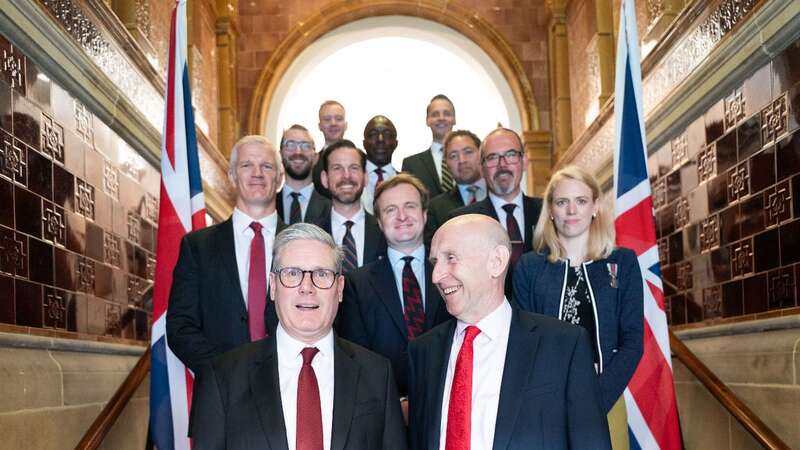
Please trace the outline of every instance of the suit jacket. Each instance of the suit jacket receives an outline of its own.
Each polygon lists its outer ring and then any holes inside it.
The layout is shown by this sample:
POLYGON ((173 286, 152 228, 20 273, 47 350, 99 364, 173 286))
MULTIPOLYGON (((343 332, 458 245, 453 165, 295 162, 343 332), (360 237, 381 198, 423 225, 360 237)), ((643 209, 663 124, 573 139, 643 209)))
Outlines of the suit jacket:
MULTIPOLYGON (((407 394, 408 376, 408 357, 407 352, 408 336, 402 303, 388 257, 383 258, 362 267, 347 275, 339 319, 340 335, 344 338, 368 348, 386 357, 391 361, 401 395, 407 394)), ((448 314, 437 288, 431 282, 432 266, 426 260, 425 312, 425 331, 452 317, 448 314)))
MULTIPOLYGON (((542 198, 530 197, 523 194, 523 206, 524 224, 520 224, 521 232, 524 233, 523 253, 528 252, 532 250, 533 235, 534 228, 538 220, 542 207, 542 198)), ((483 200, 452 211, 449 218, 465 214, 482 214, 493 218, 499 221, 499 218, 488 194, 483 200)), ((513 267, 509 269, 506 277, 505 292, 507 298, 511 299, 513 294, 513 267)))
POLYGON ((421 180, 428 190, 431 198, 440 194, 443 192, 439 175, 432 155, 430 149, 426 150, 407 157, 403 159, 401 170, 403 172, 411 173, 421 180))
MULTIPOLYGON (((617 248, 608 258, 591 262, 585 266, 594 301, 597 321, 596 336, 592 336, 599 344, 601 367, 598 375, 604 410, 609 411, 623 392, 640 361, 643 351, 643 289, 641 273, 635 253, 628 248, 617 248), (611 275, 610 264, 616 265, 615 276, 611 275)), ((549 262, 546 255, 531 251, 521 258, 515 270, 514 281, 514 299, 519 308, 552 317, 560 317, 559 310, 567 267, 567 262, 549 262)))
MULTIPOLYGON (((510 327, 507 351, 502 378, 494 438, 493 449, 611 449, 606 416, 600 404, 600 394, 592 362, 591 351, 587 334, 582 328, 565 324, 554 319, 514 309, 510 327)), ((438 449, 441 432, 441 412, 448 361, 457 320, 452 320, 437 327, 410 344, 409 441, 412 450, 438 449)))
MULTIPOLYGON (((247 311, 241 289, 235 253, 232 217, 225 221, 185 235, 181 240, 179 257, 174 270, 166 325, 167 337, 171 349, 192 371, 197 372, 201 366, 215 356, 250 341, 247 311)), ((269 308, 268 300, 265 312, 267 323, 271 322, 269 308)), ((276 232, 280 231, 286 226, 278 219, 276 232)))
MULTIPOLYGON (((323 196, 315 190, 313 190, 304 216, 301 222, 309 223, 313 223, 331 207, 331 201, 327 198, 323 196)), ((284 215, 282 190, 277 192, 276 197, 276 209, 279 217, 283 222, 284 215)))
MULTIPOLYGON (((247 345, 214 359, 200 374, 195 385, 190 424, 194 450, 216 449, 241 450, 253 449, 286 450, 288 446, 281 400, 276 339, 272 337, 247 345)), ((406 433, 390 365, 385 359, 345 340, 336 338, 334 348, 334 396, 331 450, 360 449, 376 449, 403 450, 407 448, 406 433)))
POLYGON ((429 204, 427 222, 425 232, 425 240, 428 245, 431 242, 433 235, 442 224, 447 221, 452 211, 465 206, 464 202, 458 187, 450 191, 440 194, 432 199, 429 204))
MULTIPOLYGON (((365 211, 365 224, 363 266, 378 259, 385 254, 387 246, 384 235, 378 225, 374 216, 365 211)), ((330 234, 332 234, 331 216, 332 206, 320 214, 315 220, 310 222, 318 226, 330 234)))

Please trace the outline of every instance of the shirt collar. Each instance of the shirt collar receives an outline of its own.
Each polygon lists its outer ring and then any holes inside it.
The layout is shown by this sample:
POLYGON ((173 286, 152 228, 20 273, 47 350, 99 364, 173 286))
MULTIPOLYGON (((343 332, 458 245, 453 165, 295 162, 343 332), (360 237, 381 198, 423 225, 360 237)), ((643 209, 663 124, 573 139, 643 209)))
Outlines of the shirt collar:
POLYGON ((523 206, 522 199, 522 190, 509 202, 507 202, 503 199, 495 195, 491 192, 488 192, 488 195, 492 203, 496 210, 500 210, 506 204, 511 203, 516 205, 522 210, 523 206))
POLYGON ((289 335, 280 322, 276 329, 275 335, 277 348, 282 352, 287 352, 283 355, 292 360, 301 356, 301 351, 307 347, 316 347, 321 355, 326 358, 333 357, 334 343, 334 335, 332 329, 323 337, 313 344, 309 344, 298 340, 289 335))
POLYGON ((466 192, 466 188, 470 186, 476 186, 479 188, 476 194, 480 194, 482 192, 486 192, 486 184, 484 179, 483 178, 479 178, 476 182, 468 184, 458 184, 459 189, 460 189, 464 192, 466 192))
POLYGON ((296 191, 287 185, 284 185, 283 190, 284 188, 284 197, 288 198, 292 192, 299 192, 303 198, 310 198, 313 191, 314 187, 313 183, 309 183, 309 184, 300 189, 296 191))
POLYGON ((369 160, 367 158, 366 163, 366 169, 367 175, 375 171, 379 167, 383 169, 385 174, 394 174, 395 171, 391 163, 387 164, 383 166, 378 166, 369 160))
MULTIPOLYGON (((489 339, 493 341, 509 333, 509 326, 512 314, 512 309, 505 296, 503 301, 497 308, 475 324, 481 331, 481 334, 486 335, 489 339)), ((457 320, 456 335, 460 335, 468 326, 473 325, 457 320)))
POLYGON ((422 262, 424 262, 425 254, 425 249, 424 245, 420 245, 410 254, 412 255, 407 255, 391 247, 387 248, 387 256, 389 259, 392 266, 396 265, 400 262, 402 262, 402 258, 406 256, 412 256, 422 262))
POLYGON ((431 143, 430 148, 432 153, 437 153, 441 154, 443 149, 443 147, 442 143, 439 143, 435 141, 431 143))
POLYGON ((274 234, 277 227, 277 214, 274 210, 273 213, 258 220, 256 220, 250 217, 245 213, 236 207, 235 207, 232 215, 233 227, 235 233, 244 233, 249 228, 251 223, 255 221, 259 222, 263 226, 262 234, 266 235, 269 233, 274 234))
POLYGON ((358 211, 353 217, 348 219, 337 212, 331 207, 331 213, 332 227, 342 226, 347 220, 351 220, 355 223, 362 223, 365 219, 365 211, 362 205, 358 211))

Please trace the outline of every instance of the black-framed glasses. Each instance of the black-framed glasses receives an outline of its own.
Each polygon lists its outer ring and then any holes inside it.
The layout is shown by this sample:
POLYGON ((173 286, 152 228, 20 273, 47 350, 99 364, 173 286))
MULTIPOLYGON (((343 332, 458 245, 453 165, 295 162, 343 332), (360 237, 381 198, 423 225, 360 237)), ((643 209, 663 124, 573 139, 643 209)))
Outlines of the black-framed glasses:
POLYGON ((291 151, 299 150, 304 151, 309 151, 313 149, 313 143, 306 141, 302 141, 286 140, 283 144, 285 149, 291 151))
POLYGON ((490 168, 498 166, 501 158, 508 164, 514 165, 519 163, 521 159, 522 155, 522 151, 513 150, 509 150, 504 153, 496 153, 484 156, 482 161, 485 166, 490 168))
POLYGON ((310 274, 312 284, 319 289, 330 289, 333 285, 336 279, 341 274, 329 269, 323 269, 305 270, 294 267, 285 267, 272 272, 277 274, 280 282, 285 288, 295 288, 301 285, 306 273, 310 274))

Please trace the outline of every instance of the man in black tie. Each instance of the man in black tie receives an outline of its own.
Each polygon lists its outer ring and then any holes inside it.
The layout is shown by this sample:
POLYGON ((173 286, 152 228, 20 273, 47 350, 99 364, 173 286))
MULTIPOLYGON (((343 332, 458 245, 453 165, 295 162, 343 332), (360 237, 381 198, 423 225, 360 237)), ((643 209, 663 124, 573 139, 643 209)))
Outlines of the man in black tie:
POLYGON ((314 223, 333 235, 335 242, 341 246, 345 255, 343 272, 347 273, 382 256, 386 250, 386 241, 374 217, 365 211, 361 203, 361 197, 366 177, 365 170, 366 156, 350 140, 340 140, 330 145, 322 154, 320 165, 323 169, 321 179, 324 186, 329 189, 332 196, 332 205, 314 223))
POLYGON ((388 243, 387 256, 348 274, 340 320, 340 330, 341 336, 377 352, 389 358, 393 366, 401 395, 406 395, 408 369, 407 344, 428 329, 449 318, 439 294, 431 282, 430 267, 423 241, 423 231, 426 218, 428 194, 423 184, 410 174, 399 174, 393 178, 381 184, 376 191, 375 208, 378 221, 388 243))
POLYGON ((542 199, 530 197, 523 194, 520 185, 523 173, 527 166, 527 158, 522 140, 515 131, 505 128, 497 128, 487 135, 481 147, 482 174, 489 192, 484 200, 462 207, 451 212, 450 217, 466 214, 481 214, 489 216, 498 221, 508 233, 511 240, 512 250, 509 270, 506 277, 506 295, 510 298, 512 294, 512 271, 523 252, 532 250, 532 241, 533 231, 541 210, 542 199))
POLYGON ((285 226, 275 213, 276 190, 283 180, 283 172, 279 154, 265 137, 252 135, 241 138, 232 148, 228 175, 236 193, 236 204, 232 215, 228 220, 188 234, 181 241, 180 252, 174 271, 166 322, 167 337, 170 348, 183 363, 196 373, 202 365, 215 356, 245 343, 263 338, 266 333, 265 309, 267 275, 272 261, 271 250, 275 234, 285 226))
POLYGON ((215 358, 197 377, 190 422, 190 432, 195 450, 216 449, 241 450, 261 449, 284 450, 406 449, 406 436, 391 366, 386 359, 336 336, 331 328, 341 300, 344 281, 341 275, 342 252, 328 234, 315 225, 300 223, 291 226, 277 236, 273 252, 274 265, 270 277, 270 292, 279 321, 274 335, 215 358))
POLYGON ((363 144, 367 155, 366 171, 367 175, 367 182, 362 197, 362 204, 369 213, 373 213, 373 201, 376 186, 394 176, 397 172, 392 165, 392 156, 398 144, 396 127, 386 116, 379 115, 372 118, 365 127, 363 144))
POLYGON ((453 104, 448 97, 442 94, 438 94, 432 98, 426 109, 426 124, 430 128, 432 136, 432 142, 429 148, 421 152, 405 158, 402 164, 402 171, 410 173, 416 176, 424 183, 432 197, 451 190, 456 186, 453 175, 445 161, 443 141, 450 132, 455 124, 455 112, 453 104))
POLYGON ((484 199, 487 193, 486 184, 481 175, 480 139, 473 133, 467 130, 457 130, 448 134, 444 141, 444 163, 449 169, 456 183, 454 188, 433 198, 430 203, 426 228, 426 243, 430 243, 432 236, 439 226, 446 221, 452 211, 461 207, 475 203, 484 199))
MULTIPOLYGON (((323 135, 325 141, 320 150, 320 157, 322 151, 335 142, 342 139, 347 128, 346 113, 344 106, 339 102, 335 100, 327 100, 321 104, 318 112, 319 120, 318 126, 323 135)), ((315 188, 320 194, 327 198, 330 198, 330 192, 322 185, 321 178, 322 167, 317 163, 313 170, 313 180, 315 188)))
POLYGON ((280 149, 282 161, 286 176, 284 186, 278 194, 277 207, 278 214, 287 225, 302 222, 314 223, 330 206, 330 201, 316 191, 312 182, 312 169, 317 162, 318 157, 314 150, 314 143, 307 129, 301 125, 295 124, 285 130, 281 139, 280 149))

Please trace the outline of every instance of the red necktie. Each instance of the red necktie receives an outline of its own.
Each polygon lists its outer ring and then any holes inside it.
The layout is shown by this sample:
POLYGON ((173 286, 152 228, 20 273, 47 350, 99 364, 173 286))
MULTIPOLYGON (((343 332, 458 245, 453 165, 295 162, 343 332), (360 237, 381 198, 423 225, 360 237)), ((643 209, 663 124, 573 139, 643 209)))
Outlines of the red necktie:
POLYGON ((317 380, 314 370, 311 364, 314 357, 319 351, 316 347, 306 347, 301 352, 303 359, 303 364, 299 375, 297 393, 296 450, 323 450, 323 439, 320 394, 317 380))
POLYGON ((411 265, 414 257, 410 256, 406 256, 402 258, 405 262, 402 274, 402 284, 404 307, 404 318, 407 326, 408 338, 410 342, 423 333, 425 318, 420 287, 411 265))
POLYGON ((250 249, 250 260, 248 282, 248 291, 247 295, 249 323, 249 329, 251 341, 263 339, 266 335, 266 331, 264 317, 264 313, 266 298, 266 271, 265 248, 264 239, 261 231, 263 227, 259 222, 252 222, 250 225, 254 232, 254 236, 251 242, 250 249))
POLYGON ((523 252, 523 240, 518 223, 513 213, 517 205, 513 204, 506 204, 502 207, 506 212, 506 227, 511 241, 512 251, 510 261, 510 268, 513 268, 523 252))
POLYGON ((445 450, 469 450, 471 441, 471 415, 472 393, 473 349, 473 342, 476 336, 480 333, 480 329, 474 326, 468 326, 465 331, 464 340, 458 354, 452 382, 448 411, 445 450))
POLYGON ((374 170, 377 176, 377 180, 375 185, 376 189, 384 180, 384 170, 379 167, 374 170))

